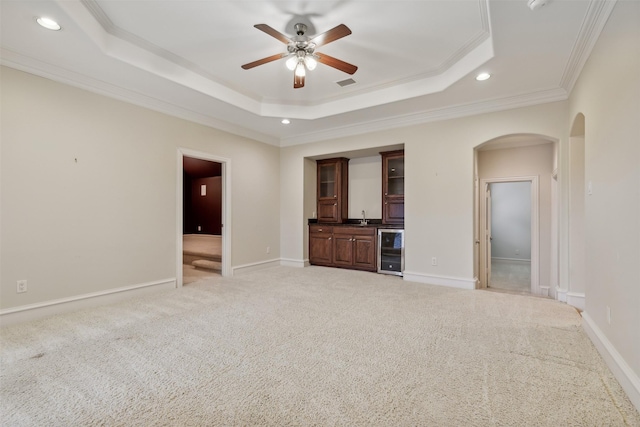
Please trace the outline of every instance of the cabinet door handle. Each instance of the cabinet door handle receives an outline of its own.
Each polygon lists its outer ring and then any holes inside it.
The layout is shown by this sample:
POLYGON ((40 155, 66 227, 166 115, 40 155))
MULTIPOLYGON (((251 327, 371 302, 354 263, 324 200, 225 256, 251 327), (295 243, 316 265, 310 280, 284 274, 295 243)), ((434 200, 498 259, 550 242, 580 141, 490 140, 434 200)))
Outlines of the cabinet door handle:
POLYGON ((324 230, 320 228, 320 229, 317 230, 320 232, 322 232, 324 230))
POLYGON ((385 196, 389 195, 387 194, 389 193, 385 193, 385 196))
POLYGON ((337 206, 337 203, 334 203, 334 206, 337 206))
POLYGON ((385 206, 386 205, 389 203, 385 202, 385 206))
POLYGON ((332 238, 333 237, 329 237, 328 240, 331 240, 332 238))
POLYGON ((332 196, 335 198, 337 198, 337 195, 332 196))

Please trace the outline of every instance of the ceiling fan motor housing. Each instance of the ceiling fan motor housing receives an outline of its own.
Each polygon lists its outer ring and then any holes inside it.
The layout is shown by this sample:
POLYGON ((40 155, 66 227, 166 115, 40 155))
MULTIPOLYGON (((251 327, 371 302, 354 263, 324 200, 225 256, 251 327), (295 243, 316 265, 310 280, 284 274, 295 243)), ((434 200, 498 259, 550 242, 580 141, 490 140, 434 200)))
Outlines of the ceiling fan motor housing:
POLYGON ((351 30, 343 24, 339 25, 324 33, 311 38, 305 35, 308 26, 302 23, 298 23, 293 26, 297 34, 290 38, 266 24, 256 24, 254 27, 277 39, 281 42, 287 45, 287 53, 274 55, 246 64, 242 65, 242 69, 250 69, 283 58, 288 58, 286 62, 287 67, 294 72, 294 89, 304 87, 305 73, 305 69, 313 70, 319 62, 323 63, 338 70, 351 74, 355 73, 357 67, 353 65, 324 54, 314 54, 315 50, 318 46, 322 46, 351 34, 351 30))
POLYGON ((297 35, 300 36, 304 35, 306 33, 307 27, 305 24, 301 23, 298 23, 294 25, 294 29, 295 29, 297 35))

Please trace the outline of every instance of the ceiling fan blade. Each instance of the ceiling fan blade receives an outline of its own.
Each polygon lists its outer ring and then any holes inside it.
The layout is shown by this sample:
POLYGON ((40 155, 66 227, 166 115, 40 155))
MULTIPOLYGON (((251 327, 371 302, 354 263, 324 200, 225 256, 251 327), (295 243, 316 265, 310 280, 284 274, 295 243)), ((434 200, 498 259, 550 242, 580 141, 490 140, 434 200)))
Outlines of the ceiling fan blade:
POLYGON ((255 24, 254 27, 277 39, 283 43, 288 44, 292 41, 288 37, 273 28, 266 24, 255 24))
POLYGON ((255 67, 261 65, 277 60, 282 58, 287 55, 285 54, 276 54, 271 56, 240 66, 244 69, 247 70, 255 67))
POLYGON ((294 89, 300 88, 304 87, 305 81, 305 76, 297 76, 294 72, 294 89))
POLYGON ((332 67, 349 74, 353 74, 357 71, 358 67, 354 65, 350 64, 338 59, 325 54, 317 53, 313 54, 317 57, 317 61, 324 64, 332 67))
POLYGON ((322 46, 344 37, 353 33, 351 31, 345 24, 340 24, 332 29, 313 38, 309 41, 316 45, 316 47, 322 46))

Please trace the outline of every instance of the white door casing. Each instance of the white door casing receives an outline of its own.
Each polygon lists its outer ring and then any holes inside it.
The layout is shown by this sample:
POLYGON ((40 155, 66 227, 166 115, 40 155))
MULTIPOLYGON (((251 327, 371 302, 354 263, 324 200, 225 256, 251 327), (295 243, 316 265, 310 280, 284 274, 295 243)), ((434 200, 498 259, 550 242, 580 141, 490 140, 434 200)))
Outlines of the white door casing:
POLYGON ((480 218, 478 222, 482 228, 479 234, 481 236, 480 253, 480 288, 486 289, 490 278, 491 253, 490 246, 490 239, 491 235, 490 224, 490 206, 486 206, 490 203, 490 198, 489 185, 493 183, 516 182, 531 182, 531 294, 541 295, 539 280, 539 193, 539 176, 524 176, 522 177, 486 178, 481 180, 480 187, 482 192, 479 196, 480 200, 480 218))
POLYGON ((183 158, 190 157, 213 162, 221 163, 222 167, 222 237, 222 276, 225 277, 232 275, 231 266, 231 161, 232 160, 207 153, 184 148, 178 148, 177 153, 176 202, 176 287, 182 287, 183 283, 182 265, 183 253, 183 158))

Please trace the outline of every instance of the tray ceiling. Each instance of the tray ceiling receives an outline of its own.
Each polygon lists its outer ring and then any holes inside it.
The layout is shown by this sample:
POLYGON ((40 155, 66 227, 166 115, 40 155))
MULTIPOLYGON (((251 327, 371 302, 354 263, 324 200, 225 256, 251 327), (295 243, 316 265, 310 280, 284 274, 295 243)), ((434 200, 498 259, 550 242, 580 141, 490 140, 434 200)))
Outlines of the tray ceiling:
POLYGON ((352 0, 320 1, 254 1, 232 0, 200 1, 137 1, 121 0, 9 1, 1 1, 2 64, 276 145, 290 145, 439 119, 566 99, 578 74, 614 2, 550 0, 546 6, 532 12, 525 0, 391 1, 352 0), (320 34, 340 24, 348 25, 353 34, 321 47, 319 51, 359 66, 353 77, 322 64, 307 73, 305 88, 293 89, 293 73, 279 60, 245 71, 239 65, 286 51, 285 45, 252 26, 263 22, 292 37, 294 23, 306 23, 309 35, 320 34), (36 16, 54 17, 64 28, 54 33, 35 25, 36 16), (480 70, 492 73, 492 79, 478 83, 474 77, 480 70), (356 84, 342 86, 336 83, 352 77, 356 84), (279 121, 288 117, 292 124, 284 126, 279 121))

